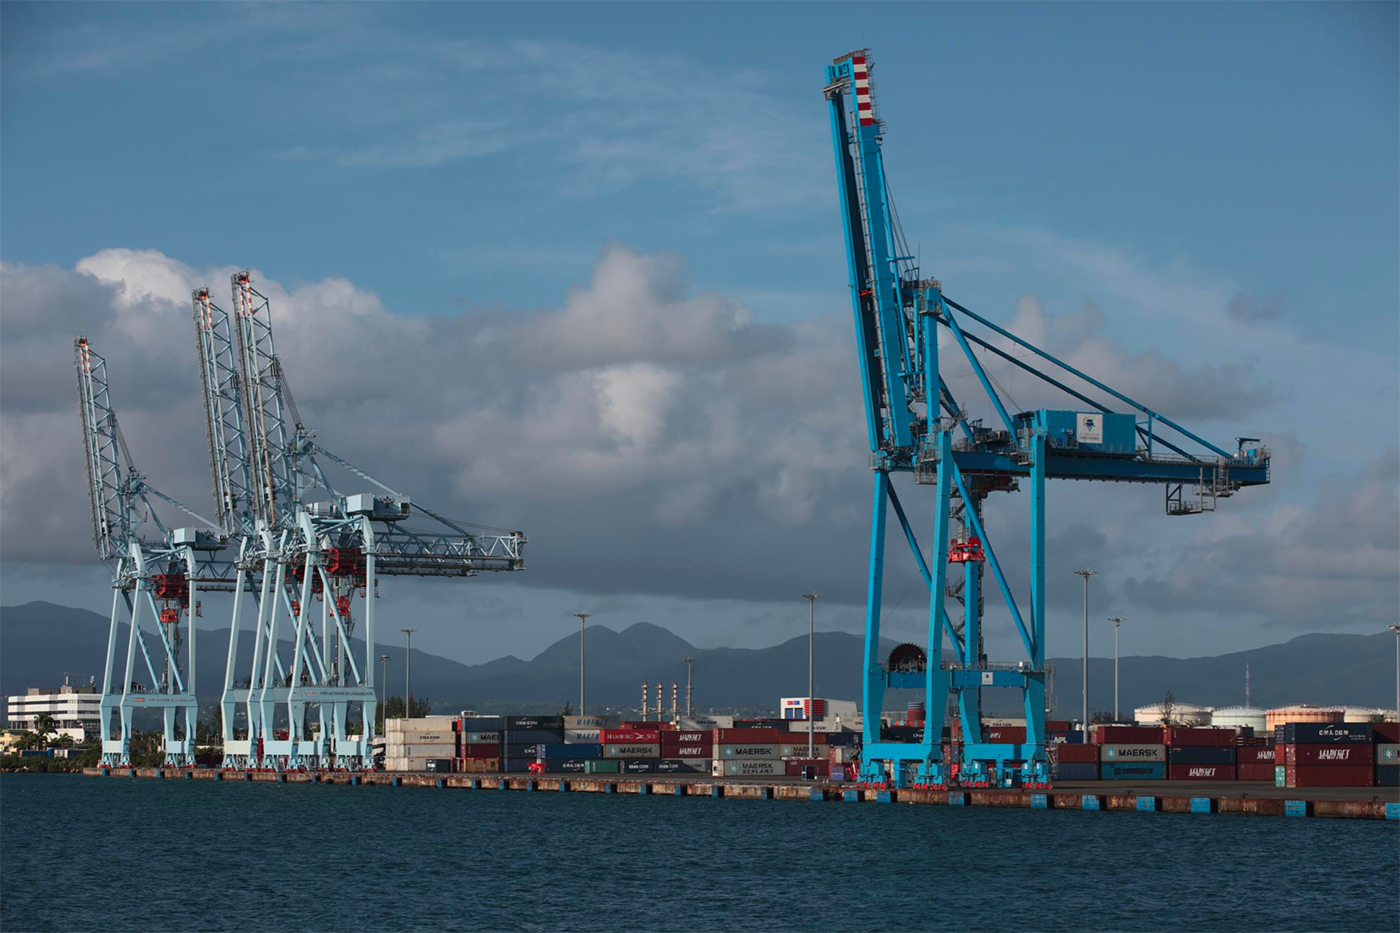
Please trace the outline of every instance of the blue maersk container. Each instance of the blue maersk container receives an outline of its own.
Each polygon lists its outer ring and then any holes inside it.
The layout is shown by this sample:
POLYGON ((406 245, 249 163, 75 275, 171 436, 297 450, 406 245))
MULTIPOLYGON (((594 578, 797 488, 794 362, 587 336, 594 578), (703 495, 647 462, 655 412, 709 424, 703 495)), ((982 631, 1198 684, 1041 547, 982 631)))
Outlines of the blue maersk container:
POLYGON ((1046 410, 1018 413, 1013 419, 1019 429, 1038 428, 1045 430, 1048 445, 1055 448, 1076 448, 1111 454, 1133 454, 1136 449, 1136 417, 1132 414, 1046 410))
POLYGON ((1161 780, 1166 778, 1166 762, 1146 762, 1136 761, 1134 762, 1103 762, 1100 766, 1100 775, 1102 780, 1127 780, 1131 779, 1146 780, 1161 780))

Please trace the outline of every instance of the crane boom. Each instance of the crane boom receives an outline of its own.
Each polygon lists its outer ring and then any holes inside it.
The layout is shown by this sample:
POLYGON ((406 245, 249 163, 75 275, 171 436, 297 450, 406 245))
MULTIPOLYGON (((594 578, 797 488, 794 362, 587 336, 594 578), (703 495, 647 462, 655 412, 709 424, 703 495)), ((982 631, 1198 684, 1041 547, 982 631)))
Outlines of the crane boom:
POLYGON ((129 532, 129 512, 122 468, 118 453, 119 445, 116 416, 111 404, 105 359, 92 350, 86 337, 80 336, 74 340, 75 363, 80 415, 82 426, 94 544, 102 560, 107 561, 119 556, 129 532))
POLYGON ((212 301, 209 288, 205 286, 194 290, 192 298, 196 335, 197 357, 199 363, 217 520, 220 529, 227 535, 252 533, 254 525, 252 485, 234 335, 228 313, 212 301))

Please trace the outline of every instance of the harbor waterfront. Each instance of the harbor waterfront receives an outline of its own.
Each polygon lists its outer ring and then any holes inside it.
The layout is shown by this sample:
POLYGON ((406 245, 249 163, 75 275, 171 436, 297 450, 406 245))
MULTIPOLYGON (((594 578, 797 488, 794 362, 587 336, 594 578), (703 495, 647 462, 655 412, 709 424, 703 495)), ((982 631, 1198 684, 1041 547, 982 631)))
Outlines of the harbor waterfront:
POLYGON ((1394 930, 1400 917, 1390 884, 1400 870, 1400 824, 1383 820, 1256 819, 1131 812, 1104 815, 995 808, 785 805, 697 796, 669 799, 589 793, 445 792, 361 786, 266 782, 113 779, 0 774, 0 827, 6 840, 6 891, 0 906, 0 927, 41 931, 71 927, 72 910, 48 888, 46 878, 67 877, 71 897, 103 900, 102 929, 317 930, 356 928, 383 930, 656 930, 729 928, 741 916, 746 930, 887 929, 889 916, 925 917, 924 927, 1000 928, 1009 892, 992 867, 1007 838, 1017 838, 1018 857, 1038 866, 1020 895, 1035 897, 1038 928, 1096 930, 1394 930), (170 893, 195 878, 197 895, 171 903, 170 893), (1087 883, 1112 896, 1070 897, 1087 883), (292 861, 268 852, 291 839, 292 861), (327 911, 326 886, 337 887, 336 912, 327 911), (902 840, 898 858, 885 845, 893 836, 902 840), (320 844, 295 846, 303 832, 320 844))

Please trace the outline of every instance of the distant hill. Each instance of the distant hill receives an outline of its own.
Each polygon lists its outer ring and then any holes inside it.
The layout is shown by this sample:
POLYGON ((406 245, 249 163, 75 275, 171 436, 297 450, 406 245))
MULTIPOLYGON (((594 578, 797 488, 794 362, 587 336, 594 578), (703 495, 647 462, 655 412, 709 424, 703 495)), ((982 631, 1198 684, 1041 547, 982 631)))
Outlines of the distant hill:
MULTIPOLYGON (((1394 635, 1307 634, 1281 644, 1218 656, 1187 659, 1132 655, 1121 660, 1121 709, 1160 701, 1170 689, 1179 701, 1212 706, 1243 703, 1245 664, 1250 664, 1253 704, 1263 707, 1300 701, 1389 707, 1394 701, 1394 635)), ((641 622, 618 633, 598 624, 587 629, 588 707, 637 707, 643 682, 662 682, 669 709, 671 682, 679 683, 683 705, 687 657, 693 657, 697 708, 774 709, 780 696, 801 696, 807 691, 807 638, 802 635, 763 649, 699 649, 663 627, 641 622)), ((511 656, 472 666, 414 649, 411 660, 414 694, 430 698, 436 710, 472 708, 484 711, 549 710, 578 700, 578 641, 573 635, 561 638, 528 661, 511 656)), ((0 691, 9 696, 31 686, 56 686, 66 673, 79 682, 101 673, 109 620, 94 612, 35 601, 20 606, 0 607, 0 691)), ((816 635, 816 690, 818 695, 859 700, 862 638, 847 633, 823 632, 816 635)), ((213 701, 222 687, 229 632, 225 629, 200 630, 196 684, 200 697, 213 701)), ((1068 715, 1079 709, 1081 661, 1077 658, 1056 658, 1053 687, 1059 710, 1068 715)), ((1113 659, 1092 658, 1090 664, 1091 709, 1112 709, 1113 659)), ((1006 690, 984 693, 986 711, 1010 715, 1019 705, 1006 690)), ((389 675, 389 692, 402 692, 402 649, 397 647, 389 675)), ((240 639, 240 658, 251 653, 252 633, 240 639)), ((891 693, 885 706, 896 707, 900 698, 891 693)))

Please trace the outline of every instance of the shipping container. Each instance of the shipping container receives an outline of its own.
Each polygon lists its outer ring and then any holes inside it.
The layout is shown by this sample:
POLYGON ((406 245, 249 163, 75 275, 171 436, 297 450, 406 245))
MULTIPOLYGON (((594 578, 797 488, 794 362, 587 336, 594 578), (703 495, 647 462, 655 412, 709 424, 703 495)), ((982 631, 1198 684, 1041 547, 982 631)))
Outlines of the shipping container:
POLYGON ((628 774, 653 773, 656 769, 656 760, 645 758, 621 759, 621 773, 628 774))
POLYGON ((1174 765, 1234 765, 1236 749, 1232 746, 1170 746, 1167 751, 1168 761, 1174 765))
POLYGON ((1023 744, 1026 740, 1026 728, 1014 726, 983 726, 982 731, 982 741, 986 743, 1009 744, 1023 744))
POLYGON ((1097 765, 1099 761, 1100 746, 1096 745, 1070 744, 1065 744, 1056 747, 1055 751, 1058 761, 1062 764, 1079 764, 1084 763, 1097 765))
POLYGON ((462 771, 470 773, 495 773, 499 771, 499 759, 495 757, 467 757, 458 760, 462 771))
POLYGON ((507 729, 503 734, 502 739, 503 743, 516 745, 554 743, 563 742, 563 730, 523 729, 515 730, 507 729))
POLYGON ((1166 761, 1105 761, 1100 766, 1100 777, 1104 780, 1160 780, 1166 777, 1166 761))
POLYGON ((787 727, 787 721, 776 717, 767 717, 763 718, 735 718, 735 728, 773 728, 784 732, 787 727))
POLYGON ((498 731, 468 731, 463 734, 467 743, 476 744, 488 743, 499 744, 502 737, 502 733, 498 731))
POLYGON ((713 742, 713 735, 711 730, 677 730, 664 733, 662 737, 662 744, 690 745, 709 743, 713 742))
POLYGON ((616 744, 659 744, 661 740, 661 734, 659 729, 653 726, 645 729, 634 728, 604 729, 600 731, 601 743, 605 745, 616 744))
POLYGON ((1100 760, 1104 762, 1132 761, 1143 762, 1166 762, 1166 746, 1157 744, 1104 744, 1100 746, 1100 760))
POLYGON ((1236 751, 1236 760, 1238 765, 1242 766, 1248 764, 1267 764, 1271 769, 1277 761, 1274 746, 1254 746, 1252 747, 1238 747, 1236 751))
POLYGON ((453 758, 438 758, 436 759, 430 759, 426 762, 425 771, 433 773, 448 773, 452 771, 453 758))
POLYGON ((1377 765, 1383 765, 1400 764, 1400 744, 1394 743, 1386 743, 1375 745, 1375 760, 1377 765))
POLYGON ((780 760, 725 760, 721 762, 724 776, 777 776, 786 774, 785 763, 780 760))
POLYGON ((453 723, 459 718, 455 716, 428 716, 405 719, 401 718, 393 718, 386 720, 386 733, 390 734, 415 729, 430 729, 448 733, 452 731, 453 723))
POLYGON ((1058 765, 1056 773, 1057 779, 1063 781, 1094 781, 1099 779, 1099 764, 1091 762, 1067 762, 1061 761, 1058 765))
POLYGON ((580 715, 562 716, 563 727, 566 731, 573 730, 591 730, 596 731, 608 726, 609 717, 603 716, 580 715))
POLYGON ((815 777, 826 777, 830 775, 830 762, 825 759, 809 759, 791 758, 785 760, 785 774, 790 777, 806 777, 809 773, 806 769, 811 767, 815 777))
POLYGON ((743 744, 741 745, 723 745, 719 746, 717 757, 724 760, 736 759, 759 760, 781 759, 781 746, 776 744, 743 744))
POLYGON ((503 743, 499 746, 501 758, 518 759, 528 759, 533 760, 538 757, 540 748, 549 743, 503 743))
POLYGON ((594 774, 615 774, 620 772, 620 761, 613 759, 591 759, 586 761, 585 766, 585 773, 594 774))
POLYGON ((1235 730, 1227 728, 1166 727, 1161 730, 1163 744, 1170 746, 1189 747, 1214 746, 1233 746, 1237 743, 1235 730))
POLYGON ((565 729, 563 735, 563 742, 570 744, 601 744, 601 729, 565 729))
POLYGON ((809 757, 819 757, 824 755, 828 747, 820 743, 812 744, 812 755, 808 757, 808 746, 806 742, 794 744, 784 744, 779 746, 781 758, 809 757))
POLYGON ((390 741, 386 746, 386 757, 450 758, 455 757, 458 749, 454 742, 426 744, 400 744, 390 741))
POLYGON ((1375 768, 1369 765, 1285 765, 1285 787, 1321 787, 1374 786, 1375 768))
POLYGON ((1303 722, 1278 725, 1275 730, 1275 744, 1369 744, 1372 740, 1372 723, 1323 722, 1303 722))
POLYGON ((1090 738, 1094 744, 1166 744, 1162 736, 1163 730, 1159 727, 1104 725, 1091 726, 1090 738))
POLYGON ((546 773, 557 774, 580 774, 585 772, 587 763, 599 759, 577 758, 553 758, 545 760, 546 773))
POLYGON ((602 745, 602 757, 612 759, 625 759, 646 758, 655 759, 660 757, 660 744, 627 744, 615 743, 602 745))
POLYGON ((471 732, 499 732, 504 730, 504 717, 498 716, 475 716, 464 719, 465 727, 464 731, 471 732))
POLYGON ((504 773, 527 773, 530 769, 530 765, 534 763, 534 759, 502 759, 500 770, 504 773))
POLYGON ((573 745, 561 743, 550 743, 539 746, 539 757, 546 759, 575 758, 583 759, 590 758, 597 758, 602 756, 602 745, 573 745))
POLYGON ((459 757, 469 757, 500 758, 500 745, 496 743, 469 743, 462 746, 459 757))
POLYGON ((1392 765, 1382 764, 1375 767, 1375 780, 1376 786, 1394 787, 1400 786, 1400 765, 1392 765))
POLYGON ((1285 746, 1285 765, 1347 766, 1362 765, 1370 766, 1374 764, 1374 745, 1349 744, 1290 744, 1285 746))
POLYGON ((1276 768, 1272 760, 1265 762, 1241 763, 1237 765, 1237 781, 1258 781, 1274 783, 1276 768))
POLYGON ((713 745, 708 743, 701 745, 672 745, 664 743, 660 746, 662 758, 700 758, 713 759, 713 745))
POLYGON ((527 730, 544 730, 556 732, 561 732, 564 728, 564 721, 562 716, 506 716, 505 721, 505 727, 506 731, 527 730))
POLYGON ((779 744, 787 734, 785 730, 781 732, 770 728, 733 728, 733 729, 716 729, 713 742, 717 745, 754 744, 779 744))
POLYGON ((693 728, 705 730, 733 728, 735 721, 733 715, 697 715, 689 717, 681 717, 681 727, 688 729, 693 728))
POLYGON ((711 769, 711 759, 702 757, 698 758, 662 759, 656 762, 656 772, 663 774, 708 774, 711 769))
POLYGON ((1371 724, 1373 741, 1379 744, 1390 743, 1400 743, 1400 723, 1394 720, 1371 724))
POLYGON ((1169 763, 1168 770, 1168 780, 1203 780, 1232 781, 1236 780, 1236 767, 1232 764, 1178 764, 1174 760, 1169 763))
POLYGON ((385 737, 391 740, 403 744, 452 744, 455 740, 455 733, 452 729, 432 728, 426 728, 414 726, 390 733, 385 737))
POLYGON ((858 746, 862 744, 862 733, 858 731, 847 731, 827 734, 827 744, 830 746, 858 746))

